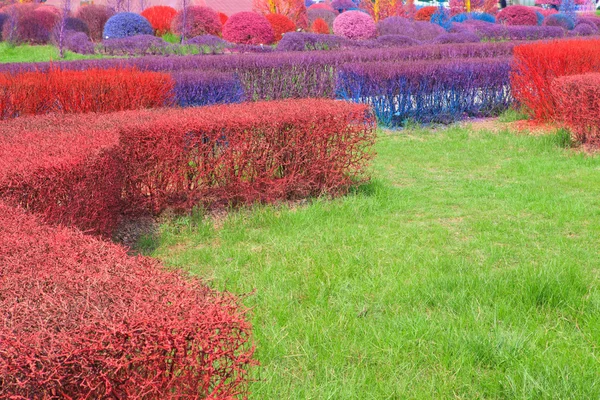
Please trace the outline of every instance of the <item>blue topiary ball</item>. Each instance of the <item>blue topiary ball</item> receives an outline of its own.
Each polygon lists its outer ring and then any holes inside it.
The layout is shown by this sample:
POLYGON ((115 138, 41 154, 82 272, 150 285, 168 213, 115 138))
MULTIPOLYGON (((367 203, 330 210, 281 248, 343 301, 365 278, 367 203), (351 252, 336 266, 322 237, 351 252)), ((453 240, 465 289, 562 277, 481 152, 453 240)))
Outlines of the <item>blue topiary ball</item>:
POLYGON ((154 31, 148 20, 140 15, 128 12, 122 12, 124 13, 119 13, 109 18, 104 27, 103 34, 103 39, 108 39, 123 38, 132 36, 145 34, 146 35, 153 35, 154 31))

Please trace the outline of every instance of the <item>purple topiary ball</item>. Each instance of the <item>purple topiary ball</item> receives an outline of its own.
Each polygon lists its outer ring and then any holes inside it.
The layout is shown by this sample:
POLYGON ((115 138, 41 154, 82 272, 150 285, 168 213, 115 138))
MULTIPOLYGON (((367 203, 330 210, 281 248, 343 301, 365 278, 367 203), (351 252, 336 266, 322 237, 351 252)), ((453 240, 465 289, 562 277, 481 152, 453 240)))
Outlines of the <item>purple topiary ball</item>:
POLYGON ((373 19, 368 14, 358 11, 348 11, 339 15, 334 21, 333 26, 333 30, 336 35, 348 38, 354 40, 364 40, 376 37, 377 33, 377 28, 373 19))

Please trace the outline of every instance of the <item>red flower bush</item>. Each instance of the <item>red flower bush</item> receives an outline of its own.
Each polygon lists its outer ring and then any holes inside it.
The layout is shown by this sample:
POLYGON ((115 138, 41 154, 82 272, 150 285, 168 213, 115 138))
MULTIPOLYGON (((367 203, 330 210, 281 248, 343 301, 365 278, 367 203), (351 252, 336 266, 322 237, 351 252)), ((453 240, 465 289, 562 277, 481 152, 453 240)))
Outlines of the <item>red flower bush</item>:
POLYGON ((535 8, 519 5, 514 5, 505 8, 498 13, 496 18, 498 23, 509 25, 523 25, 534 26, 538 25, 537 17, 535 12, 535 8))
POLYGON ((321 34, 331 34, 330 29, 326 21, 320 18, 317 18, 313 23, 311 26, 311 32, 321 34))
POLYGON ((287 17, 283 15, 279 14, 267 14, 265 17, 272 26, 275 38, 275 42, 281 40, 283 34, 288 32, 292 32, 296 30, 296 24, 287 17))
POLYGON ((551 85, 552 94, 555 100, 557 117, 566 124, 574 136, 575 140, 583 144, 592 146, 596 148, 600 147, 600 118, 598 111, 600 108, 600 72, 580 75, 566 76, 556 78, 551 85))
POLYGON ((185 30, 185 37, 189 38, 209 34, 211 35, 220 36, 222 31, 222 24, 216 11, 204 6, 190 6, 187 10, 186 21, 185 28, 183 22, 184 13, 182 9, 177 13, 172 22, 172 32, 178 35, 183 35, 185 30))
POLYGON ((161 36, 171 31, 171 23, 177 12, 174 8, 167 6, 159 6, 161 5, 147 8, 140 14, 144 17, 149 21, 152 27, 155 31, 156 35, 161 36))
POLYGON ((438 7, 432 6, 425 6, 427 7, 423 7, 416 11, 414 18, 417 21, 423 21, 430 22, 431 20, 432 15, 438 10, 438 7))
POLYGON ((47 226, 21 210, 0 204, 0 275, 2 279, 0 302, 0 398, 28 399, 75 398, 171 399, 192 398, 228 399, 247 394, 247 370, 252 363, 253 349, 249 342, 250 326, 245 317, 245 311, 231 294, 214 292, 199 281, 186 278, 181 274, 166 270, 150 258, 128 256, 125 248, 90 237, 68 228, 47 226))
POLYGON ((252 12, 241 12, 231 16, 223 27, 223 38, 229 42, 241 44, 270 44, 274 42, 275 38, 274 32, 272 27, 268 20, 262 15, 252 12))
POLYGON ((103 37, 102 37, 104 26, 110 17, 114 15, 114 11, 106 6, 100 5, 88 5, 77 8, 76 17, 84 21, 87 25, 89 29, 90 37, 93 41, 101 41, 103 37))
POLYGON ((519 102, 529 111, 530 115, 539 120, 552 120, 555 115, 556 103, 551 90, 552 81, 559 77, 594 72, 600 72, 600 40, 567 40, 542 43, 536 43, 514 47, 514 63, 511 75, 511 86, 514 97, 519 102))
POLYGON ((346 11, 335 18, 333 25, 333 31, 336 35, 348 38, 348 39, 361 40, 370 39, 376 37, 377 33, 377 28, 373 19, 370 15, 360 11, 346 11))

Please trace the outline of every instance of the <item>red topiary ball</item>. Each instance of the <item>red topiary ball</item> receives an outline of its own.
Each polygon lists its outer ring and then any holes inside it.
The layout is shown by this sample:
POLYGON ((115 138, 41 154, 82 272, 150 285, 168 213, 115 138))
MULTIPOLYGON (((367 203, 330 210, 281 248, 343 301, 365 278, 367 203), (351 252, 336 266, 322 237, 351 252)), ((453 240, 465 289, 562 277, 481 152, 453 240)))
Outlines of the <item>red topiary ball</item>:
POLYGON ((538 21, 537 20, 537 16, 535 12, 535 8, 519 5, 514 5, 505 8, 498 13, 496 18, 499 23, 512 26, 517 25, 521 25, 536 26, 538 21))
POLYGON ((219 14, 219 18, 222 25, 224 25, 227 21, 229 17, 225 14, 221 12, 219 14))
POLYGON ((313 23, 311 26, 311 30, 313 33, 324 34, 330 34, 330 30, 328 25, 326 21, 320 18, 317 18, 313 23))
POLYGON ((417 21, 423 21, 430 22, 431 20, 432 15, 438 10, 438 7, 432 6, 427 6, 419 9, 415 14, 414 19, 417 21))
POLYGON ((346 11, 335 18, 333 25, 333 31, 336 35, 355 40, 364 40, 376 37, 377 33, 376 25, 373 19, 369 14, 359 11, 346 11))
POLYGON ((272 26, 275 37, 275 41, 280 41, 284 33, 296 31, 296 24, 287 17, 283 15, 279 14, 267 14, 265 17, 272 26))
POLYGON ((241 44, 272 44, 275 38, 273 29, 267 19, 263 16, 259 14, 251 12, 241 12, 231 16, 223 27, 223 38, 229 42, 241 44))
MULTIPOLYGON (((194 37, 209 34, 211 35, 220 36, 222 31, 222 25, 218 13, 210 8, 202 6, 192 6, 187 8, 185 37, 194 37)), ((184 35, 183 22, 184 13, 181 9, 172 21, 172 32, 179 35, 184 35)))
POLYGON ((155 31, 156 35, 161 36, 171 31, 171 23, 177 12, 174 8, 168 6, 164 6, 158 5, 146 9, 140 14, 144 17, 149 21, 152 27, 155 31))
POLYGON ((79 8, 76 13, 76 17, 82 20, 87 24, 90 33, 89 36, 94 41, 101 41, 104 26, 109 18, 114 15, 114 11, 106 6, 100 5, 87 5, 79 8))

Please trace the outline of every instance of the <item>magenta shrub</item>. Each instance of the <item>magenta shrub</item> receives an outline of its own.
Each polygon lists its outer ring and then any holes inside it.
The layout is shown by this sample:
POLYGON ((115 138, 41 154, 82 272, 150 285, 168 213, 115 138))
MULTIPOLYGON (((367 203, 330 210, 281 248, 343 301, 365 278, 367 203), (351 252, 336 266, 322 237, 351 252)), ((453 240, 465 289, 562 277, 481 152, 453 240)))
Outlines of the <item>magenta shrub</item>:
POLYGON ((89 29, 89 36, 94 41, 98 41, 102 40, 102 35, 104 26, 110 17, 114 15, 114 11, 106 6, 100 5, 86 5, 88 6, 83 6, 78 9, 75 16, 85 22, 89 29))
POLYGON ((51 32, 53 27, 57 21, 58 17, 52 13, 47 11, 35 11, 16 15, 16 20, 4 22, 2 37, 14 43, 45 44, 49 42, 51 36, 51 32))
POLYGON ((348 11, 339 15, 334 21, 333 26, 333 30, 336 35, 348 38, 354 40, 362 40, 371 39, 377 36, 377 28, 374 21, 370 15, 360 11, 348 11))
POLYGON ((267 45, 273 43, 275 39, 273 28, 267 19, 262 15, 252 12, 241 12, 231 16, 223 26, 223 38, 231 43, 256 45, 263 44, 267 45))
MULTIPOLYGON (((210 8, 202 6, 191 6, 187 9, 185 29, 185 37, 190 38, 207 34, 211 35, 220 36, 222 31, 222 25, 218 13, 210 8)), ((173 32, 178 35, 183 35, 184 31, 184 27, 183 22, 184 18, 184 14, 183 10, 180 10, 173 19, 171 28, 173 32)))
POLYGON ((515 6, 510 6, 500 11, 497 15, 497 21, 502 24, 509 25, 525 25, 534 26, 538 24, 538 20, 535 8, 519 5, 513 5, 515 6))

